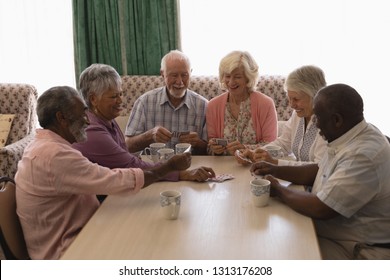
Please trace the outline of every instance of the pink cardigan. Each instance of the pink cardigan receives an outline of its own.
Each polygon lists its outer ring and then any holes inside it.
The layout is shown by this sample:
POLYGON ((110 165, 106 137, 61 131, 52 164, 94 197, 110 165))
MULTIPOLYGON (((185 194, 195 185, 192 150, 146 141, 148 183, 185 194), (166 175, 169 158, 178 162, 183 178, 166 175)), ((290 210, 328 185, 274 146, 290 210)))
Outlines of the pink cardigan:
MULTIPOLYGON (((277 137, 277 115, 273 99, 260 92, 252 92, 250 95, 251 109, 253 125, 256 132, 256 139, 258 143, 263 142, 273 142, 277 137)), ((215 138, 224 138, 224 124, 225 110, 227 102, 228 92, 225 92, 209 101, 207 108, 206 117, 208 139, 215 138)))

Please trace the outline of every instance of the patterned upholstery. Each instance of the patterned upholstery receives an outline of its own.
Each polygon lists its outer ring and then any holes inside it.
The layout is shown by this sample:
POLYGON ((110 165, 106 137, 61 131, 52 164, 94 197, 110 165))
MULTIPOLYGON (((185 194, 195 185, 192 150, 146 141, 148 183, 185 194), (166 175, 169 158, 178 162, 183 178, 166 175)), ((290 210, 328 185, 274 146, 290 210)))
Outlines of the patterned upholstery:
MULTIPOLYGON (((122 78, 124 95, 123 96, 123 101, 125 105, 125 109, 121 112, 121 116, 129 116, 135 100, 142 94, 155 88, 163 86, 164 82, 162 76, 123 76, 122 78)), ((288 100, 284 88, 284 83, 285 79, 283 76, 275 75, 260 76, 260 78, 257 86, 257 90, 269 96, 274 100, 279 120, 288 120, 291 114, 291 109, 288 105, 288 100)), ((189 88, 194 91, 205 97, 209 100, 222 92, 220 86, 217 76, 192 76, 189 88)))
POLYGON ((0 84, 0 113, 5 114, 16 114, 12 124, 10 133, 5 147, 0 149, 0 176, 7 176, 13 179, 17 169, 17 162, 21 159, 24 149, 33 138, 37 124, 36 106, 38 94, 36 89, 34 86, 26 84, 0 84))

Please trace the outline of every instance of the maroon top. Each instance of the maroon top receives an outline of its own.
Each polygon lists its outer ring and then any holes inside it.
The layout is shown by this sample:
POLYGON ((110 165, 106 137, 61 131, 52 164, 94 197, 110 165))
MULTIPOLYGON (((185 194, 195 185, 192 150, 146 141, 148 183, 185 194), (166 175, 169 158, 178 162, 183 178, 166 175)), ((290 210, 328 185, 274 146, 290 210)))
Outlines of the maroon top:
MULTIPOLYGON (((111 125, 109 125, 94 114, 88 111, 87 113, 90 123, 86 130, 88 139, 83 143, 74 143, 72 146, 78 150, 92 162, 93 162, 111 169, 116 168, 140 168, 144 170, 149 169, 159 164, 150 163, 143 161, 137 156, 129 152, 126 145, 123 133, 121 131, 119 126, 115 120, 111 120, 111 125)), ((164 177, 165 180, 174 181, 179 181, 179 172, 173 172, 164 177)))

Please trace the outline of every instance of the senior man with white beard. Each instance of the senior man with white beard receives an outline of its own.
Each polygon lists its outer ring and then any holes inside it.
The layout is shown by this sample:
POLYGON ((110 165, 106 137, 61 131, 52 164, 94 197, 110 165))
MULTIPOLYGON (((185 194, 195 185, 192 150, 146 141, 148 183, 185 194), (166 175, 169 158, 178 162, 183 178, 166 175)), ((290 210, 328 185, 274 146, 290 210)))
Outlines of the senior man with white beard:
POLYGON ((191 73, 191 66, 189 58, 183 53, 177 50, 173 50, 167 54, 162 58, 160 74, 164 78, 165 86, 145 93, 137 99, 131 112, 125 133, 127 146, 130 152, 138 152, 149 146, 151 143, 158 142, 166 143, 168 148, 174 148, 176 143, 191 143, 193 150, 193 154, 207 154, 207 134, 205 117, 208 100, 196 93, 188 89, 191 73))
POLYGON ((85 131, 89 121, 86 113, 87 107, 84 101, 77 91, 70 87, 54 87, 43 93, 38 99, 37 110, 38 119, 43 129, 38 129, 35 138, 25 150, 22 158, 18 165, 18 170, 15 177, 16 185, 16 191, 17 213, 20 219, 29 255, 33 259, 58 259, 71 243, 100 205, 95 195, 100 194, 135 194, 141 189, 160 179, 170 172, 187 169, 192 161, 189 153, 175 156, 163 164, 148 170, 144 170, 137 168, 110 169, 91 162, 78 151, 71 146, 72 143, 85 141, 87 137, 85 131))

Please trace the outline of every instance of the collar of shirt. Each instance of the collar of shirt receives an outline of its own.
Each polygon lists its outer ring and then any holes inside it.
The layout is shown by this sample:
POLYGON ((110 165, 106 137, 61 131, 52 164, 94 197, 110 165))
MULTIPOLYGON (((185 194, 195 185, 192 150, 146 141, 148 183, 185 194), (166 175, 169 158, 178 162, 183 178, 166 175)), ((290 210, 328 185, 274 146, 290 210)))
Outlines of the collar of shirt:
POLYGON ((51 139, 57 142, 71 146, 71 145, 68 141, 58 134, 48 129, 38 128, 36 131, 36 138, 39 139, 51 139))
POLYGON ((114 129, 114 124, 112 119, 109 123, 108 125, 108 122, 103 120, 93 113, 89 111, 87 111, 87 115, 89 119, 91 125, 93 125, 95 123, 100 125, 100 124, 105 126, 105 127, 111 131, 114 129))
POLYGON ((175 109, 176 110, 180 109, 184 104, 189 108, 190 108, 190 101, 188 95, 188 89, 187 89, 183 100, 180 105, 176 108, 173 106, 168 97, 168 92, 166 87, 163 88, 163 94, 160 103, 160 105, 162 105, 166 103, 169 103, 171 107, 175 109))
POLYGON ((311 114, 313 115, 311 116, 309 122, 307 126, 307 130, 308 129, 312 126, 316 126, 316 124, 317 118, 315 114, 311 114))
POLYGON ((332 142, 328 144, 328 153, 332 155, 336 154, 345 147, 349 145, 349 144, 357 135, 361 133, 361 131, 365 129, 368 125, 365 120, 363 120, 347 132, 332 142))

